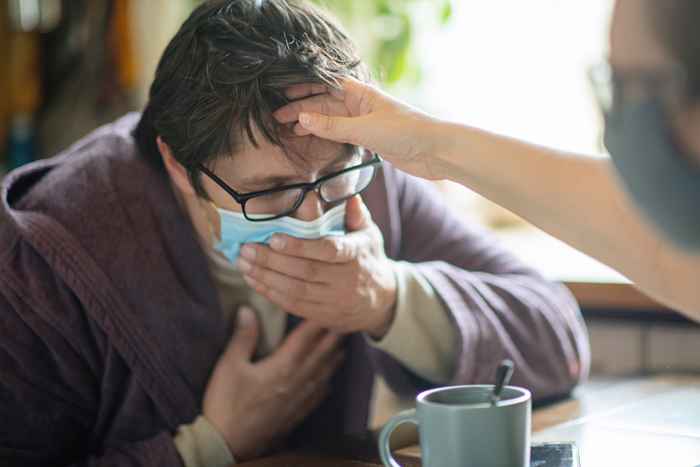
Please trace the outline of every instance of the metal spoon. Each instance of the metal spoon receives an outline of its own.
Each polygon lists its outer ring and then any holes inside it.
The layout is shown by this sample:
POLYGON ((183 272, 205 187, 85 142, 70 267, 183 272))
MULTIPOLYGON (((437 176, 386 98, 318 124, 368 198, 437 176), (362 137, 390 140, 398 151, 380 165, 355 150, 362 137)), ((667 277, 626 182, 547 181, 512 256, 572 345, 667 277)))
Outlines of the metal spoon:
POLYGON ((511 360, 505 359, 501 363, 497 371, 496 378, 496 382, 490 397, 490 401, 493 407, 497 404, 500 399, 504 387, 508 385, 512 376, 514 369, 514 365, 511 360))

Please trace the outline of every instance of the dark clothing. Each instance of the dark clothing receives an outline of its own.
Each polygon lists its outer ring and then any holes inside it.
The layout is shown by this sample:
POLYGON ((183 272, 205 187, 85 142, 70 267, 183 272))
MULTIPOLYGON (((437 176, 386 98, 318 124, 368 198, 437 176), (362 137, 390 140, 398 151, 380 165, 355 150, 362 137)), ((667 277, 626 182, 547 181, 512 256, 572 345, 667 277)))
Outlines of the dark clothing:
MULTIPOLYGON (((3 184, 0 221, 0 466, 182 466, 171 435, 180 425, 192 422, 201 412, 202 399, 210 372, 230 337, 206 261, 190 221, 175 199, 166 174, 145 163, 137 152, 130 133, 139 116, 131 114, 94 132, 55 158, 33 164, 9 175, 3 184)), ((513 383, 530 388, 537 398, 567 393, 586 372, 589 358, 586 332, 573 299, 562 287, 549 283, 492 242, 487 236, 464 225, 442 205, 441 200, 429 185, 387 166, 363 198, 385 238, 388 257, 415 263, 443 299, 461 333, 461 346, 454 383, 490 382, 499 361, 506 356, 514 360, 517 368, 513 383)), ((294 442, 311 443, 327 436, 364 431, 366 427, 374 372, 380 372, 397 392, 410 396, 429 386, 389 356, 369 347, 361 334, 348 338, 348 359, 334 379, 332 396, 293 434, 294 442)))

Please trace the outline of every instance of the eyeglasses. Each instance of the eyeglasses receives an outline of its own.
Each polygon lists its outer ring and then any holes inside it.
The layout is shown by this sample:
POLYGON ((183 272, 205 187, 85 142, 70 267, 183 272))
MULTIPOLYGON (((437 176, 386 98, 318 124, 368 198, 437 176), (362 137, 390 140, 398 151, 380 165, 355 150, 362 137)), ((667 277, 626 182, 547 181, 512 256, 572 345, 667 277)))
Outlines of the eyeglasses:
POLYGON ((613 110, 623 103, 653 99, 658 99, 667 111, 672 112, 678 110, 688 95, 687 75, 682 67, 672 65, 657 69, 619 70, 613 67, 607 61, 589 68, 588 77, 601 110, 606 117, 610 116, 613 110))
POLYGON ((338 204, 364 191, 375 178, 377 169, 383 162, 377 154, 371 154, 371 160, 322 177, 313 182, 287 185, 271 189, 247 193, 239 193, 201 163, 199 169, 233 198, 241 206, 246 219, 253 222, 269 221, 290 215, 300 207, 308 193, 312 191, 317 193, 323 202, 330 204, 338 204))

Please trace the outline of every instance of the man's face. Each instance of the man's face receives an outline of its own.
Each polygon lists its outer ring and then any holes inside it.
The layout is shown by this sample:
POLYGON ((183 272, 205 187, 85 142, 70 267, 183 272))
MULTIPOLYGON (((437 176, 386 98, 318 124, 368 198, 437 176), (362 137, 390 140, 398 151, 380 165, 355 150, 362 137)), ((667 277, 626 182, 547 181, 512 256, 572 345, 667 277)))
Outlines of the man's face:
MULTIPOLYGON (((346 146, 312 137, 296 137, 285 140, 285 148, 288 154, 281 148, 272 144, 260 135, 255 134, 259 145, 256 149, 249 141, 231 157, 220 158, 210 169, 233 189, 242 194, 261 191, 297 183, 312 182, 323 176, 337 172, 360 163, 362 158, 358 151, 350 149, 346 146)), ((242 212, 242 207, 225 191, 208 177, 202 175, 202 182, 213 203, 220 208, 236 212, 242 212)), ((311 221, 321 216, 325 210, 323 203, 316 192, 309 192, 298 209, 291 216, 306 221, 311 221)))

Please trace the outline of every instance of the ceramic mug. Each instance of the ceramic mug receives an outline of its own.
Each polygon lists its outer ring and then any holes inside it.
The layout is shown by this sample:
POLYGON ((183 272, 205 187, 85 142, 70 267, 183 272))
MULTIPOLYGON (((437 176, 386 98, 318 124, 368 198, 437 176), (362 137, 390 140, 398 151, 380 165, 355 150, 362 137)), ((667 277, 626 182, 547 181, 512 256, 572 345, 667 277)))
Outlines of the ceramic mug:
POLYGON ((404 423, 413 423, 418 426, 423 466, 428 467, 529 467, 530 460, 531 394, 527 389, 507 385, 503 390, 501 400, 493 406, 489 399, 494 385, 471 385, 439 388, 423 392, 416 397, 416 409, 400 413, 389 421, 380 433, 379 448, 382 461, 386 467, 400 467, 391 455, 389 442, 392 433, 396 427, 404 423))

